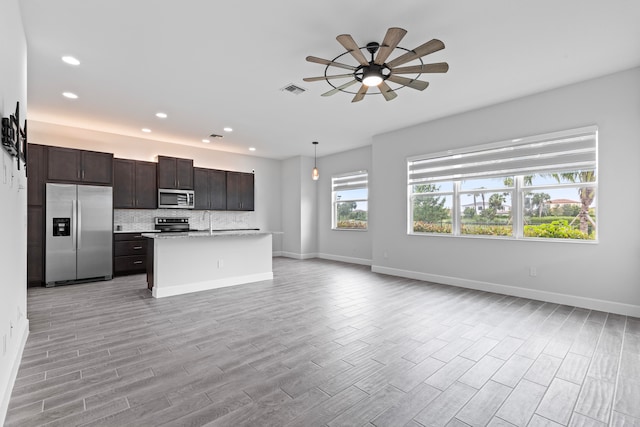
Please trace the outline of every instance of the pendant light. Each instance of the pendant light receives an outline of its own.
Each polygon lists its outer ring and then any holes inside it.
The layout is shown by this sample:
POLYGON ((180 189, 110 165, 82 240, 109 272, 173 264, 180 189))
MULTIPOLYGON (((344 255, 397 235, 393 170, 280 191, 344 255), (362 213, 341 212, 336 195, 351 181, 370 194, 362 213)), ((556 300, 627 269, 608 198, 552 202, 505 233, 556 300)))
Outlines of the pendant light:
POLYGON ((318 142, 316 141, 311 142, 314 146, 314 167, 312 171, 312 179, 315 181, 319 179, 319 171, 317 167, 317 148, 318 142))

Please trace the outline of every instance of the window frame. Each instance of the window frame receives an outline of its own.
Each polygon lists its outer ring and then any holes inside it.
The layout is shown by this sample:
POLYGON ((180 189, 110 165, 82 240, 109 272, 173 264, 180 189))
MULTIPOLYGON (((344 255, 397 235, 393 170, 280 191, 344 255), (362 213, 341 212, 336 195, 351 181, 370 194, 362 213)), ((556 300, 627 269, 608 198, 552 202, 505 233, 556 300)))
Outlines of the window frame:
MULTIPOLYGON (((465 238, 476 238, 590 244, 599 243, 598 201, 600 199, 599 188, 598 150, 598 127, 594 125, 527 137, 414 156, 406 157, 407 173, 407 234, 414 236, 465 238), (544 183, 533 185, 525 185, 524 177, 533 173, 499 175, 500 169, 496 167, 493 174, 489 173, 486 177, 502 178, 513 177, 513 185, 502 189, 489 188, 490 192, 509 192, 511 196, 511 209, 512 233, 508 236, 476 234, 462 234, 461 196, 478 190, 470 189, 461 190, 462 182, 475 178, 452 174, 455 169, 442 168, 442 180, 436 173, 420 180, 420 171, 413 173, 419 178, 412 181, 412 166, 415 171, 419 162, 428 162, 440 158, 472 157, 478 153, 523 147, 532 144, 575 138, 582 135, 592 135, 594 142, 594 148, 592 148, 594 159, 592 168, 576 169, 575 171, 594 170, 595 180, 587 182, 572 182, 544 183), (526 237, 524 232, 526 212, 525 195, 536 190, 551 190, 590 187, 596 190, 593 207, 595 212, 594 239, 586 239, 547 237, 526 237), (430 194, 451 197, 451 233, 414 231, 414 199, 423 194, 430 194), (452 183, 453 190, 440 192, 414 193, 414 186, 421 183, 432 184, 452 183)), ((555 168, 547 169, 541 168, 532 174, 574 172, 564 166, 559 160, 555 168)), ((493 162, 498 165, 503 157, 498 156, 493 162)), ((476 178, 483 179, 479 174, 476 178)))
POLYGON ((331 230, 340 231, 368 231, 369 219, 369 174, 367 170, 359 170, 350 172, 333 175, 331 177, 331 211, 332 209, 331 217, 332 219, 331 230), (343 203, 346 202, 367 202, 367 213, 366 226, 363 228, 356 228, 338 227, 338 217, 337 208, 339 203, 343 203), (350 189, 366 189, 366 198, 351 198, 336 200, 337 192, 335 180, 344 180, 348 178, 356 178, 364 175, 366 181, 364 185, 355 187, 350 189))

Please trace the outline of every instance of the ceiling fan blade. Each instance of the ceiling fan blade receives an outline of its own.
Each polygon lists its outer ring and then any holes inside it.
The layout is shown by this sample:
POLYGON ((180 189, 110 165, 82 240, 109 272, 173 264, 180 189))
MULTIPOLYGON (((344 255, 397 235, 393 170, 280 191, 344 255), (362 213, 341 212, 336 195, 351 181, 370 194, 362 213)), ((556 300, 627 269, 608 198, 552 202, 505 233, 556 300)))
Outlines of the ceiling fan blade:
POLYGON ((422 91, 428 87, 429 83, 424 81, 412 79, 407 78, 393 75, 391 75, 386 79, 398 84, 413 88, 414 89, 422 91))
POLYGON ((367 66, 369 63, 363 54, 358 46, 353 39, 350 34, 344 34, 337 36, 337 40, 356 60, 359 64, 367 66))
POLYGON ((358 82, 357 81, 356 79, 355 79, 351 81, 346 83, 327 92, 322 94, 321 96, 330 96, 358 82))
POLYGON ((397 97, 397 95, 384 81, 377 86, 384 97, 386 101, 389 101, 397 97))
POLYGON ((368 89, 368 86, 362 84, 361 87, 357 93, 352 100, 352 102, 357 102, 363 100, 368 89))
POLYGON ((323 76, 304 78, 303 77, 303 81, 308 82, 313 82, 318 81, 335 79, 342 78, 352 77, 355 75, 352 73, 348 74, 343 74, 337 75, 323 76))
POLYGON ((386 60, 407 32, 407 31, 401 28, 392 27, 388 29, 384 39, 380 46, 376 57, 374 63, 378 65, 383 65, 386 60))
POLYGON ((349 65, 336 62, 312 56, 307 56, 306 59, 309 62, 317 63, 319 64, 333 66, 345 69, 351 70, 355 70, 357 68, 356 67, 349 65))
POLYGON ((445 47, 443 42, 437 39, 433 39, 427 42, 411 51, 408 52, 396 58, 387 64, 388 67, 391 68, 401 65, 410 61, 435 52, 444 48, 445 47))
POLYGON ((391 70, 391 73, 396 74, 424 73, 446 73, 449 68, 448 64, 445 62, 441 62, 439 63, 435 63, 404 67, 396 68, 391 70))

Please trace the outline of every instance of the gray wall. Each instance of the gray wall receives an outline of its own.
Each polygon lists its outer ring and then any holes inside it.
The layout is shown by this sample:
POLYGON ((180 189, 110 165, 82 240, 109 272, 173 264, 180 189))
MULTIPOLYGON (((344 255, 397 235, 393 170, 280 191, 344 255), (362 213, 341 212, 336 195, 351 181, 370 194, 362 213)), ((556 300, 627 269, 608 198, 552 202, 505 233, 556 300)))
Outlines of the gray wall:
POLYGON ((374 137, 372 157, 374 178, 370 192, 370 197, 373 271, 469 287, 640 316, 639 258, 640 232, 636 219, 640 208, 640 200, 634 190, 640 180, 640 68, 592 80, 374 137), (579 127, 596 124, 599 128, 599 167, 598 222, 599 241, 596 245, 566 242, 508 241, 495 239, 461 238, 407 235, 407 212, 406 157, 579 127), (537 268, 537 277, 529 277, 529 267, 537 268))
MULTIPOLYGON (((281 169, 282 183, 281 187, 282 207, 282 242, 282 255, 298 259, 306 259, 315 257, 317 249, 317 189, 319 181, 314 181, 310 178, 313 167, 313 159, 306 157, 299 156, 281 161, 281 169)), ((323 179, 321 171, 321 180, 323 179)))
MULTIPOLYGON (((0 242, 0 336, 0 425, 3 425, 11 392, 28 332, 28 321, 26 316, 26 180, 24 167, 18 170, 14 159, 0 148, 0 223, 7 226, 3 227, 0 242), (6 353, 2 350, 6 339, 6 353)), ((18 0, 0 0, 0 99, 0 116, 7 117, 15 112, 16 102, 20 102, 20 117, 25 119, 27 111, 27 47, 19 9, 18 0)))
MULTIPOLYGON (((372 170, 371 158, 372 146, 367 146, 320 158, 318 163, 321 177, 318 183, 318 219, 317 223, 318 237, 318 256, 323 258, 366 265, 371 265, 371 231, 337 230, 332 230, 331 177, 360 170, 367 170, 369 174, 369 186, 375 181, 375 174, 372 170)), ((371 207, 371 195, 368 202, 371 207)), ((370 209, 369 216, 374 215, 370 209)))

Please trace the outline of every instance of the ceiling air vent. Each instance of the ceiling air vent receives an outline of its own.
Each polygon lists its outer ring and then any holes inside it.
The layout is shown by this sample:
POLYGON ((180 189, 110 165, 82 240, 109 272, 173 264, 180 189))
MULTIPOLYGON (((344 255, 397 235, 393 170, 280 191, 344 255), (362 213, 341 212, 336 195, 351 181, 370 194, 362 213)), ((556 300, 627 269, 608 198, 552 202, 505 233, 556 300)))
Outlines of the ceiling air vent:
POLYGON ((292 83, 282 88, 281 91, 285 91, 298 95, 306 91, 302 88, 292 83))

